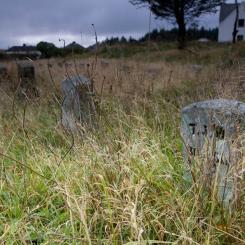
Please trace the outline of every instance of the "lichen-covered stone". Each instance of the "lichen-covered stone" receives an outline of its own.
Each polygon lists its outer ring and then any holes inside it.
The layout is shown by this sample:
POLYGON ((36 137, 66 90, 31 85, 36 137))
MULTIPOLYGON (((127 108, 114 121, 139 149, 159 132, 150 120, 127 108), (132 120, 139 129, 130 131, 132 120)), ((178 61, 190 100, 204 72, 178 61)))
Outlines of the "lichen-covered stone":
POLYGON ((88 125, 90 126, 94 124, 94 120, 95 110, 93 102, 93 93, 92 82, 86 77, 81 75, 78 75, 67 78, 61 82, 61 87, 63 96, 62 111, 62 123, 64 127, 68 129, 73 131, 77 129, 77 124, 88 125))
POLYGON ((210 166, 206 166, 205 170, 205 174, 211 177, 211 179, 218 175, 218 198, 227 205, 229 204, 233 196, 234 180, 234 176, 229 177, 229 172, 237 162, 237 157, 233 148, 232 142, 238 137, 245 132, 245 103, 233 100, 218 99, 216 100, 211 100, 195 103, 192 104, 183 108, 182 113, 181 133, 184 143, 184 148, 183 152, 187 170, 186 175, 190 177, 190 165, 192 161, 190 159, 197 155, 207 157, 212 155, 214 160, 210 166))

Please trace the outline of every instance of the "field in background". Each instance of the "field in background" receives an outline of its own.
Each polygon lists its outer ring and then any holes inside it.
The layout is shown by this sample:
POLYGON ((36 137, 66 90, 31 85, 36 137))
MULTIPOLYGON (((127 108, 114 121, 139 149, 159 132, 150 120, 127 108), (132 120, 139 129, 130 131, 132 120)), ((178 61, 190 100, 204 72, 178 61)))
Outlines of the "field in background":
MULTIPOLYGON (((240 186, 240 196, 231 210, 224 210, 213 194, 216 190, 205 192, 203 177, 198 164, 196 171, 198 182, 192 186, 183 179, 182 143, 179 131, 181 107, 196 101, 215 98, 221 98, 245 100, 244 85, 239 77, 238 61, 242 54, 243 46, 209 46, 205 44, 201 48, 194 45, 188 52, 171 49, 135 53, 131 58, 107 59, 108 55, 100 54, 95 71, 91 72, 91 67, 95 60, 95 56, 35 61, 38 88, 40 92, 40 97, 26 103, 16 99, 17 74, 15 62, 8 62, 8 66, 11 71, 9 81, 1 83, 0 98, 0 112, 1 116, 0 133, 0 152, 1 156, 0 171, 0 243, 7 244, 144 244, 245 244, 244 227, 244 180, 240 186), (60 81, 64 78, 78 73, 92 76, 96 91, 95 99, 98 110, 98 127, 92 131, 86 131, 82 137, 73 136, 64 131, 60 123, 60 105, 62 98, 60 91, 60 81)), ((244 161, 238 164, 244 170, 244 161)))

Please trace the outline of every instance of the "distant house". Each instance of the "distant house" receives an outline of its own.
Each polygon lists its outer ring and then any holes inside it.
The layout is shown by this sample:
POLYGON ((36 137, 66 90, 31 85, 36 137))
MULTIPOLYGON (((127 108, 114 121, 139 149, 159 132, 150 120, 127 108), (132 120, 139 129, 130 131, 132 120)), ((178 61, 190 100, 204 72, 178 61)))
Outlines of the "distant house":
POLYGON ((6 52, 7 55, 20 58, 27 58, 25 57, 34 58, 40 58, 42 53, 34 46, 28 46, 24 44, 23 46, 14 46, 8 49, 6 52))
MULTIPOLYGON (((236 4, 232 3, 223 3, 221 6, 220 12, 219 25, 219 30, 218 41, 221 42, 232 42, 233 40, 233 34, 234 26, 236 18, 236 4)), ((238 30, 237 37, 236 35, 237 40, 241 41, 245 39, 245 2, 243 2, 238 4, 239 6, 239 14, 237 26, 237 32, 238 30)))
POLYGON ((73 42, 69 44, 64 48, 67 50, 77 52, 81 52, 85 50, 85 48, 79 44, 75 42, 73 42))

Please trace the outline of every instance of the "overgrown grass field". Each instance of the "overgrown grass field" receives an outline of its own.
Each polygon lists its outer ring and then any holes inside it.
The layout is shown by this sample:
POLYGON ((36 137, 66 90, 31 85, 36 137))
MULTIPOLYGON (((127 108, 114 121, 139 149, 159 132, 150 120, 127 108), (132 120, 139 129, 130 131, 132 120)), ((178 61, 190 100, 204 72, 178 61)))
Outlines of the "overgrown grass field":
MULTIPOLYGON (((60 121, 61 113, 60 108, 61 98, 59 81, 68 74, 88 72, 86 64, 94 62, 93 58, 87 59, 76 58, 69 61, 71 65, 66 69, 57 63, 61 60, 50 60, 52 67, 47 67, 48 60, 35 62, 40 97, 30 101, 19 101, 9 84, 16 81, 15 65, 9 61, 8 65, 12 72, 8 83, 2 84, 1 94, 0 155, 0 244, 122 244, 135 245, 160 244, 245 244, 245 205, 244 196, 245 192, 244 179, 240 176, 239 195, 231 209, 225 209, 215 197, 216 187, 206 192, 200 164, 197 158, 196 173, 197 183, 189 183, 183 178, 184 168, 180 130, 181 108, 190 103, 201 100, 216 98, 238 99, 244 102, 244 91, 237 74, 237 65, 224 62, 209 63, 198 67, 191 63, 158 61, 152 62, 122 59, 118 60, 110 60, 106 67, 98 60, 96 70, 91 75, 95 83, 97 112, 96 118, 99 124, 92 130, 85 130, 81 127, 82 135, 73 135, 64 130, 60 121)), ((244 155, 238 166, 244 171, 244 155)))

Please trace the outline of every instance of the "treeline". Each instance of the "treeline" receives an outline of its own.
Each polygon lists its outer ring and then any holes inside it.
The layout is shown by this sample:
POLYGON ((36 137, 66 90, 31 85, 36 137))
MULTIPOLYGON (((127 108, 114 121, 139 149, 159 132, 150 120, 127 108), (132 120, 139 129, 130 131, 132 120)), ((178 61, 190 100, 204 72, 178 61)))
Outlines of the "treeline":
MULTIPOLYGON (((120 37, 114 37, 108 38, 102 42, 98 43, 98 48, 102 51, 106 51, 105 46, 112 46, 118 44, 142 44, 148 41, 150 36, 150 41, 161 42, 170 42, 177 41, 178 37, 178 28, 174 28, 169 30, 161 29, 155 29, 151 32, 146 34, 142 37, 138 39, 135 39, 131 37, 127 38, 123 37, 119 38, 120 37)), ((37 49, 42 52, 42 57, 47 58, 59 56, 66 56, 72 54, 81 54, 95 50, 95 45, 85 48, 74 42, 68 45, 64 48, 58 48, 52 43, 45 42, 41 42, 37 44, 37 49)), ((198 40, 204 38, 213 41, 217 41, 218 35, 218 28, 209 29, 193 27, 187 30, 187 40, 189 41, 198 40)))
MULTIPOLYGON (((201 29, 195 28, 191 28, 187 29, 187 31, 186 36, 188 41, 198 40, 202 38, 204 38, 208 39, 212 41, 217 41, 218 37, 218 28, 210 29, 206 29, 203 27, 199 28, 201 29)), ((178 37, 178 28, 174 28, 170 30, 160 29, 161 30, 155 29, 150 33, 150 39, 154 41, 176 41, 178 37)), ((149 38, 149 34, 148 32, 145 36, 139 39, 139 42, 144 42, 148 40, 149 38)))
POLYGON ((42 57, 44 58, 48 58, 60 56, 60 57, 69 55, 74 53, 75 54, 83 54, 86 50, 85 48, 74 42, 68 45, 64 48, 60 48, 56 47, 53 43, 42 41, 37 44, 36 48, 42 53, 42 57))
MULTIPOLYGON (((217 41, 218 37, 218 28, 208 29, 203 28, 205 27, 198 28, 195 27, 187 29, 187 40, 189 41, 198 40, 202 38, 205 38, 211 41, 217 41)), ((177 40, 178 38, 178 28, 174 28, 169 30, 161 29, 155 29, 151 32, 150 33, 150 39, 151 41, 162 42, 172 42, 177 40)), ((102 43, 109 45, 130 43, 143 43, 149 40, 149 32, 142 37, 137 40, 131 37, 127 39, 125 37, 117 38, 119 37, 114 37, 108 38, 104 41, 102 43)))

